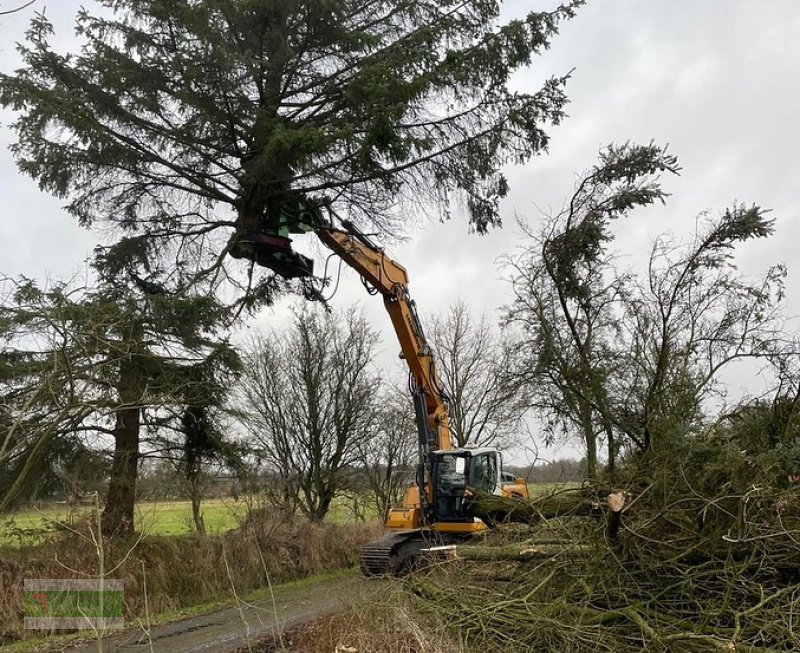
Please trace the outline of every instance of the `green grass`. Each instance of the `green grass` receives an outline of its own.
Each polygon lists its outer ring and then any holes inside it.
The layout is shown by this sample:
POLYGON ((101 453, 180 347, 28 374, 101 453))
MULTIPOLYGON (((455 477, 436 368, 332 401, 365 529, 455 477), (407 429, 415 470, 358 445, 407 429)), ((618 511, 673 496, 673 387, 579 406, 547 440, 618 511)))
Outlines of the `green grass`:
MULTIPOLYGON (((137 504, 136 511, 136 530, 159 535, 180 535, 194 532, 190 501, 168 501, 166 502, 145 502, 137 504)), ((201 510, 207 534, 221 533, 237 527, 247 512, 247 507, 243 502, 230 499, 216 499, 203 502, 201 510)))
MULTIPOLYGON (((36 509, 32 508, 0 515, 0 546, 20 547, 37 545, 60 529, 58 524, 72 526, 92 514, 92 506, 83 506, 77 509, 70 509, 66 504, 49 504, 36 509)), ((162 535, 171 536, 188 534, 194 532, 190 501, 138 502, 135 511, 135 530, 151 535, 162 535)), ((247 513, 247 503, 230 498, 220 499, 210 499, 203 502, 201 509, 207 534, 222 533, 237 527, 247 513)), ((339 497, 334 501, 326 520, 334 523, 343 524, 354 520, 353 501, 344 497, 339 497)), ((368 521, 377 517, 377 512, 372 501, 360 501, 359 510, 368 521)))
POLYGON ((338 496, 333 501, 325 520, 337 524, 344 524, 352 522, 358 518, 369 521, 379 519, 378 510, 372 497, 359 497, 356 504, 351 497, 338 496))
POLYGON ((32 509, 7 513, 0 516, 0 545, 11 546, 28 546, 37 544, 56 531, 56 525, 52 522, 62 522, 68 525, 74 524, 90 511, 88 507, 75 511, 71 511, 65 506, 46 506, 37 511, 32 509))
MULTIPOLYGON (((87 506, 72 510, 64 504, 51 504, 37 510, 31 509, 0 515, 0 546, 22 547, 39 544, 58 530, 57 523, 63 523, 70 526, 91 514, 92 508, 87 506)), ((135 529, 153 535, 183 535, 194 531, 190 501, 160 501, 156 502, 141 502, 136 505, 135 529)), ((202 503, 202 512, 207 534, 222 533, 237 527, 248 510, 245 502, 227 498, 223 499, 210 499, 202 503)), ((354 520, 353 498, 339 497, 334 502, 327 517, 328 521, 341 524, 354 520)), ((579 487, 579 483, 550 484, 537 483, 527 485, 531 499, 554 491, 579 487)), ((377 512, 373 502, 365 499, 359 501, 358 512, 368 520, 376 518, 377 512)))
POLYGON ((527 484, 529 495, 531 499, 556 492, 567 490, 577 489, 581 487, 581 482, 565 482, 563 483, 531 483, 527 484))
MULTIPOLYGON (((51 504, 38 509, 27 509, 0 516, 0 545, 21 547, 37 544, 58 530, 57 522, 72 526, 92 513, 91 506, 84 506, 73 510, 62 504, 51 504)), ((180 535, 194 532, 190 501, 166 501, 161 502, 142 502, 136 505, 135 526, 138 531, 156 535, 180 535)), ((214 499, 203 502, 202 513, 207 533, 219 533, 236 528, 247 511, 244 502, 229 499, 214 499)))

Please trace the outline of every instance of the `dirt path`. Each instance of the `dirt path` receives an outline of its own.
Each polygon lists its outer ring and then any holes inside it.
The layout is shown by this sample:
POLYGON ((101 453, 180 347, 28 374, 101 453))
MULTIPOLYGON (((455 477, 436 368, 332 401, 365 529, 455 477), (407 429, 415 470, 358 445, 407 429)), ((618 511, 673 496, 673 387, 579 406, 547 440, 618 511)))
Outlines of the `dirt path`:
MULTIPOLYGON (((180 621, 152 627, 149 638, 140 628, 109 638, 104 644, 103 651, 110 653, 187 653, 191 652, 216 653, 228 653, 253 642, 264 635, 273 634, 316 619, 345 607, 350 599, 358 595, 384 592, 386 581, 366 581, 354 573, 350 576, 323 580, 295 586, 275 587, 274 600, 267 598, 180 621)), ((94 643, 68 648, 68 653, 96 653, 98 644, 94 643)))

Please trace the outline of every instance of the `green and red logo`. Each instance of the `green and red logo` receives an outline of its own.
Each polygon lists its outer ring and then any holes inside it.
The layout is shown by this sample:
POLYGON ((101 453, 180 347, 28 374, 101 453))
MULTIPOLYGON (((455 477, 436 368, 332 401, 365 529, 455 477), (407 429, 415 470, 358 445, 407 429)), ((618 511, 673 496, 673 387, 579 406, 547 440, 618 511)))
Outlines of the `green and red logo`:
POLYGON ((42 630, 65 629, 105 629, 119 627, 124 624, 124 585, 122 580, 112 579, 26 579, 24 583, 24 628, 42 630))

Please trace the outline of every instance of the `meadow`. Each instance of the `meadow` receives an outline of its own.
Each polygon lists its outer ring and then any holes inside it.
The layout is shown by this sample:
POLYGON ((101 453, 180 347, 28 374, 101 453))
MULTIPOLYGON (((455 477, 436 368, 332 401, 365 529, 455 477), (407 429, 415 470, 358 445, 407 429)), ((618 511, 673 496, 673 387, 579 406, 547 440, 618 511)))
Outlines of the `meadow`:
MULTIPOLYGON (((93 513, 93 506, 70 507, 65 503, 51 503, 30 507, 0 515, 0 546, 19 548, 39 544, 65 527, 72 527, 93 513)), ((142 501, 137 504, 135 512, 135 530, 147 535, 170 536, 186 535, 195 532, 190 501, 142 501)), ((201 510, 207 534, 221 534, 238 527, 253 505, 244 500, 229 497, 204 500, 201 510)), ((358 520, 373 520, 377 518, 377 512, 372 502, 362 497, 357 499, 341 496, 334 503, 325 521, 337 524, 343 524, 358 520)), ((537 483, 527 486, 531 497, 579 485, 574 483, 560 484, 537 483)))
MULTIPOLYGON (((38 544, 65 526, 72 527, 93 513, 92 506, 71 507, 63 503, 53 503, 7 513, 0 517, 0 546, 22 547, 38 544)), ((185 535, 194 531, 190 501, 138 502, 135 513, 135 529, 149 535, 185 535)), ((237 527, 247 512, 247 503, 229 498, 208 500, 202 504, 202 512, 207 534, 220 534, 237 527)))

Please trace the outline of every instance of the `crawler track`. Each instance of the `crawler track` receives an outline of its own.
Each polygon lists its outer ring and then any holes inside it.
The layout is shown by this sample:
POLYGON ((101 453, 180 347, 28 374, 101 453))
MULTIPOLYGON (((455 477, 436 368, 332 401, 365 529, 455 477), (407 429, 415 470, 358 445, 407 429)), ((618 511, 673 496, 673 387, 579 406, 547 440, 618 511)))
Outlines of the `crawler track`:
POLYGON ((428 529, 418 529, 388 533, 381 538, 369 543, 362 548, 360 566, 363 575, 368 577, 389 575, 400 576, 411 570, 420 560, 420 552, 426 548, 446 544, 454 544, 470 540, 469 536, 437 533, 428 529))
POLYGON ((422 546, 422 531, 418 530, 391 532, 381 538, 367 544, 362 548, 360 566, 364 576, 396 575, 402 572, 402 567, 405 563, 407 556, 401 555, 411 543, 419 542, 422 546))

